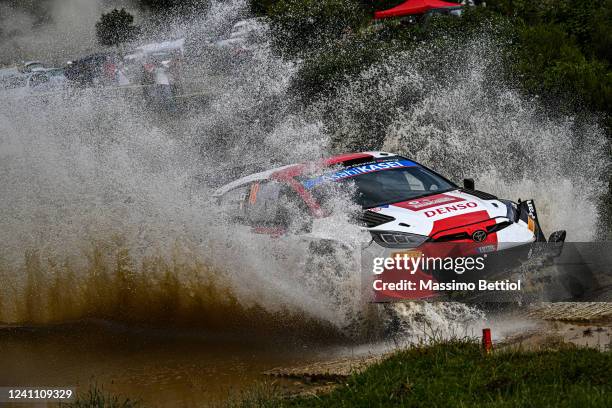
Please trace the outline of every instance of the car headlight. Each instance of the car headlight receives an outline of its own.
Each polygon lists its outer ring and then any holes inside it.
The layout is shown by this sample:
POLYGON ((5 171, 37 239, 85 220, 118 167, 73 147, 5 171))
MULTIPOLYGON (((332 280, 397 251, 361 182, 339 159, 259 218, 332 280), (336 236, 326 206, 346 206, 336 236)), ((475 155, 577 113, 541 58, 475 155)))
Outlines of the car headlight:
POLYGON ((506 216, 509 220, 513 222, 517 222, 519 217, 519 215, 516 206, 512 201, 508 200, 498 200, 500 201, 506 206, 507 210, 507 212, 506 216))
POLYGON ((422 235, 407 233, 392 231, 370 231, 371 234, 375 242, 384 247, 395 248, 413 248, 417 247, 426 241, 427 241, 428 237, 422 235))

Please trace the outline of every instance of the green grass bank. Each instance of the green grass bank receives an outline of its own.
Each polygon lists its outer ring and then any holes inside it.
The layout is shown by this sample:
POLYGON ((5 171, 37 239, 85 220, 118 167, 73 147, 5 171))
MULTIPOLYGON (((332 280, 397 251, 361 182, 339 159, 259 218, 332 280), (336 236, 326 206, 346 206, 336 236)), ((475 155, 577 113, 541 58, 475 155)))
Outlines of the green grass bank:
POLYGON ((554 350, 528 351, 517 349, 499 351, 485 356, 477 343, 459 341, 413 348, 399 352, 388 359, 352 377, 329 394, 293 397, 270 394, 253 393, 240 402, 237 406, 250 407, 258 406, 273 407, 380 407, 395 406, 420 407, 612 407, 612 353, 566 346, 554 350))

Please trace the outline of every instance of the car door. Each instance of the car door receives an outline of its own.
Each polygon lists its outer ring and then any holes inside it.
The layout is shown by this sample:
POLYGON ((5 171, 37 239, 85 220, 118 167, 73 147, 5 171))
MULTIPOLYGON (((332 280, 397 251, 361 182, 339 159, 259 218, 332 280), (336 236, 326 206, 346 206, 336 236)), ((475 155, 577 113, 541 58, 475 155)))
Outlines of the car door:
POLYGON ((270 181, 256 182, 251 184, 249 190, 248 197, 245 204, 246 216, 252 228, 253 232, 261 234, 268 234, 274 236, 279 236, 284 234, 287 229, 286 219, 281 216, 281 212, 280 199, 282 187, 281 183, 272 180, 270 181))

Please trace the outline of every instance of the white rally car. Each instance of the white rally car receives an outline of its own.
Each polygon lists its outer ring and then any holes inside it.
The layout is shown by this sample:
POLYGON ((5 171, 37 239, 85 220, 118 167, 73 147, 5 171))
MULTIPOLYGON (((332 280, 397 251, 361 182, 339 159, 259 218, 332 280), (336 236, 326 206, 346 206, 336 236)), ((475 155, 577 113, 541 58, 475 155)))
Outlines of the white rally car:
MULTIPOLYGON (((361 223, 371 235, 371 244, 386 248, 414 248, 432 242, 479 243, 488 253, 547 240, 541 230, 533 200, 512 202, 475 189, 472 179, 464 179, 464 186, 460 187, 430 169, 407 158, 387 152, 366 152, 341 155, 315 162, 290 165, 250 175, 223 186, 215 194, 220 204, 234 221, 250 227, 253 232, 280 236, 297 229, 289 227, 298 218, 299 232, 315 238, 319 231, 327 230, 325 202, 330 186, 352 185, 355 201, 363 208, 361 223), (299 213, 285 211, 288 204, 299 209, 299 213)), ((549 242, 564 242, 566 231, 557 231, 550 235, 549 242)))

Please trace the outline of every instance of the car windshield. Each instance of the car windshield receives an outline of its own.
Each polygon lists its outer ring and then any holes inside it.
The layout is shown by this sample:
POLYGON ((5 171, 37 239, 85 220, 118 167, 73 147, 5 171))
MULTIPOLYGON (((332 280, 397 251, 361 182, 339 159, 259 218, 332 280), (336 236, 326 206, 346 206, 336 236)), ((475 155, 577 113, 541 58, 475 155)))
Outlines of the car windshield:
POLYGON ((337 195, 338 187, 330 185, 350 185, 350 192, 353 196, 355 201, 364 208, 370 208, 400 202, 456 189, 457 187, 440 176, 429 170, 407 160, 376 162, 365 166, 353 166, 335 173, 325 175, 304 181, 304 186, 311 191, 317 200, 323 205, 332 191, 337 195))

